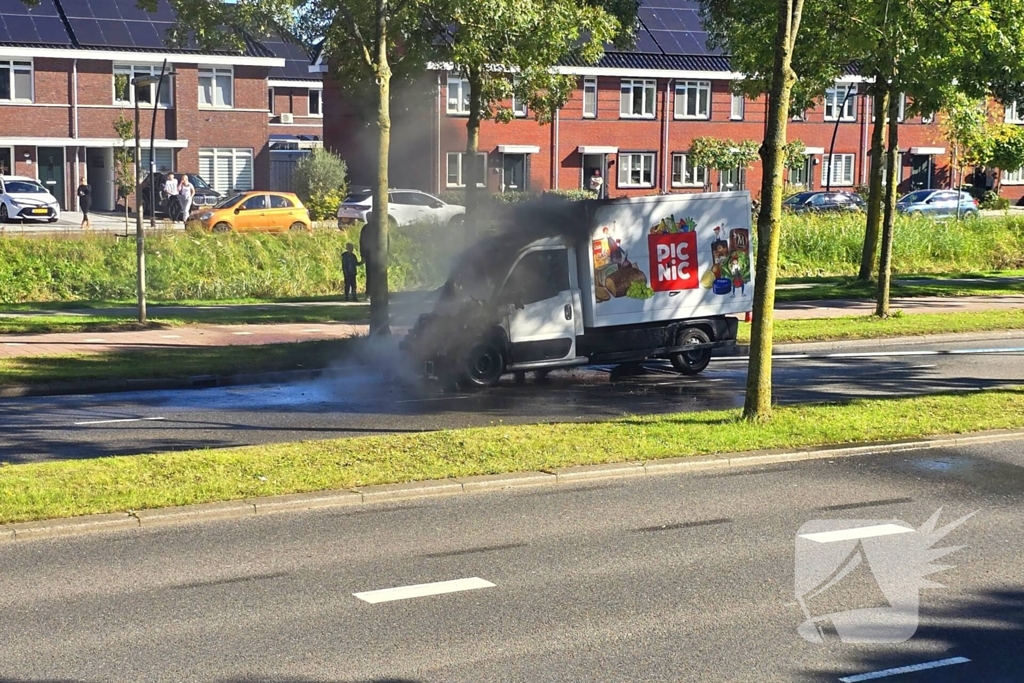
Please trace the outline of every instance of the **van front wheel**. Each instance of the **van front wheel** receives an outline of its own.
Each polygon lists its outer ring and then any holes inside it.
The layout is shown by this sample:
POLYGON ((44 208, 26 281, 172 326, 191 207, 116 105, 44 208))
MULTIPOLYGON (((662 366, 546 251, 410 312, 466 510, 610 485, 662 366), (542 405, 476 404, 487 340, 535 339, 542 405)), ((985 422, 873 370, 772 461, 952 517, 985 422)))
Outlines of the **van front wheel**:
MULTIPOLYGON (((710 363, 712 348, 701 348, 693 350, 672 354, 668 357, 672 365, 678 372, 688 375, 696 375, 703 371, 710 363)), ((708 344, 711 340, 705 332, 696 328, 688 328, 681 331, 677 338, 677 345, 685 347, 691 345, 708 344)))
POLYGON ((471 348, 466 357, 463 373, 463 378, 468 386, 472 388, 494 387, 499 381, 506 368, 502 351, 495 343, 488 341, 483 341, 471 348))

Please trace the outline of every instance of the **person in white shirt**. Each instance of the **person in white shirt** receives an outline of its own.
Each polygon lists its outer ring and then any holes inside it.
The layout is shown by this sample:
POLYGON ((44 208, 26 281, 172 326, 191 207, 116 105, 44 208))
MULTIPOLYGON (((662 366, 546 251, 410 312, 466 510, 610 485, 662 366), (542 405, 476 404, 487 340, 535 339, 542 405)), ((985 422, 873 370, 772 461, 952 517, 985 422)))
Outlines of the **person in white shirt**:
POLYGON ((603 178, 599 169, 595 169, 589 181, 589 189, 594 192, 595 192, 598 198, 603 198, 603 178))
POLYGON ((182 210, 182 221, 186 223, 191 212, 191 205, 195 192, 195 188, 191 183, 187 175, 183 175, 178 192, 178 197, 182 210))
POLYGON ((174 173, 168 173, 167 178, 164 182, 164 194, 167 195, 167 212, 171 213, 171 202, 178 202, 178 181, 174 179, 174 173))

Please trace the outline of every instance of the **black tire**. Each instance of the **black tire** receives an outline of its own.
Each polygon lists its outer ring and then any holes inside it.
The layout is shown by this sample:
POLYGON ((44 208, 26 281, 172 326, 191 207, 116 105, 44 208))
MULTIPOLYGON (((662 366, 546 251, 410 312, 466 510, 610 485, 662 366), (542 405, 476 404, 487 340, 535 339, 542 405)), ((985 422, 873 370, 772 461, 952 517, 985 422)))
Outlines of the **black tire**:
POLYGON ((465 217, 462 213, 451 218, 449 222, 449 227, 453 229, 462 229, 465 225, 465 217))
POLYGON ((306 227, 303 223, 299 222, 295 222, 290 226, 289 230, 293 232, 306 231, 306 227))
POLYGON ((54 217, 50 217, 52 218, 48 218, 47 221, 49 223, 53 223, 57 222, 58 218, 54 217))
POLYGON ((219 222, 212 227, 212 232, 217 233, 229 233, 232 229, 230 225, 225 222, 219 222))
MULTIPOLYGON (((671 354, 669 358, 672 365, 678 372, 687 375, 696 375, 703 371, 709 364, 712 352, 711 348, 704 348, 693 351, 671 354)), ((696 328, 684 328, 677 336, 677 345, 682 346, 693 344, 706 344, 711 342, 710 338, 703 330, 696 328)))
POLYGON ((482 341, 471 348, 465 357, 462 374, 462 380, 468 388, 483 388, 496 386, 505 370, 505 362, 502 350, 498 345, 490 341, 482 341))
POLYGON ((6 223, 10 221, 9 211, 5 203, 0 202, 0 223, 6 223))

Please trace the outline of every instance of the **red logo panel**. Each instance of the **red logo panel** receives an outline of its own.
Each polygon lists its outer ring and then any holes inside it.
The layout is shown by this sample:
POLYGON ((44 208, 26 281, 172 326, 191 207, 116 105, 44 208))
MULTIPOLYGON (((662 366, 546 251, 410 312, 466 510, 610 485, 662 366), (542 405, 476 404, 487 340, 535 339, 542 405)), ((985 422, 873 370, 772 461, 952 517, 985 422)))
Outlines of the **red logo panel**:
POLYGON ((650 285, 653 291, 674 291, 698 288, 698 282, 696 232, 669 234, 648 234, 648 241, 650 265, 650 285))

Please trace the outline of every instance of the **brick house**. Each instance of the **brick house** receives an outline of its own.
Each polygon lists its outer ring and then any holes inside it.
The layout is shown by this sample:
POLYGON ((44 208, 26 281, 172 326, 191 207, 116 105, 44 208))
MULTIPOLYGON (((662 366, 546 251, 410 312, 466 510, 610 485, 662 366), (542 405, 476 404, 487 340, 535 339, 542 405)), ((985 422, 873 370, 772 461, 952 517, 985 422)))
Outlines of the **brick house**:
MULTIPOLYGON (((518 114, 511 123, 482 122, 480 133, 480 161, 488 171, 479 183, 492 191, 566 189, 586 187, 595 170, 603 176, 608 197, 746 187, 758 195, 761 179, 760 162, 745 171, 717 172, 690 166, 687 155, 694 138, 706 136, 737 141, 763 139, 766 113, 766 98, 747 100, 732 93, 732 82, 742 75, 732 72, 727 57, 706 48, 706 35, 700 25, 696 3, 685 0, 645 0, 641 3, 638 41, 633 52, 608 51, 596 66, 562 65, 561 72, 578 77, 578 88, 549 125, 539 125, 525 108, 506 101, 518 114)), ((421 101, 416 120, 392 123, 399 144, 392 143, 392 184, 439 192, 465 187, 471 167, 465 161, 468 84, 460 77, 440 69, 427 77, 434 94, 429 104, 421 101)), ((790 122, 789 140, 801 139, 807 149, 807 164, 788 173, 791 185, 817 189, 826 186, 830 148, 833 156, 832 188, 849 189, 868 184, 870 139, 872 124, 871 99, 863 94, 862 78, 851 75, 838 80, 819 105, 790 122)), ((949 147, 934 117, 903 117, 900 133, 900 191, 950 186, 949 147)), ((338 117, 325 128, 325 144, 343 155, 365 160, 366 154, 355 148, 357 124, 352 117, 338 117)), ((1024 174, 1004 174, 1004 194, 1018 200, 1024 193, 1024 174)), ((324 95, 333 113, 343 107, 343 98, 328 78, 324 95)), ((354 176, 370 177, 351 162, 354 176)))
MULTIPOLYGON (((0 0, 0 170, 36 178, 48 185, 64 209, 76 208, 74 188, 86 176, 93 189, 93 207, 101 211, 115 208, 113 174, 114 149, 121 145, 112 124, 121 113, 133 119, 136 94, 139 98, 143 173, 150 167, 150 129, 155 115, 154 166, 159 170, 198 174, 221 192, 270 185, 270 150, 271 118, 267 115, 271 73, 288 68, 288 54, 278 54, 284 41, 260 41, 247 38, 244 52, 209 52, 172 48, 165 37, 175 18, 167 0, 160 0, 158 10, 151 14, 137 8, 135 0, 42 0, 31 9, 20 0, 0 0), (175 76, 161 88, 155 111, 153 105, 158 96, 154 85, 136 92, 124 85, 126 79, 145 74, 159 74, 164 59, 175 76)), ((302 131, 316 135, 322 129, 313 122, 302 131)))

